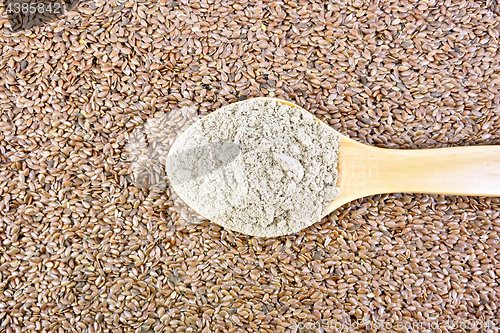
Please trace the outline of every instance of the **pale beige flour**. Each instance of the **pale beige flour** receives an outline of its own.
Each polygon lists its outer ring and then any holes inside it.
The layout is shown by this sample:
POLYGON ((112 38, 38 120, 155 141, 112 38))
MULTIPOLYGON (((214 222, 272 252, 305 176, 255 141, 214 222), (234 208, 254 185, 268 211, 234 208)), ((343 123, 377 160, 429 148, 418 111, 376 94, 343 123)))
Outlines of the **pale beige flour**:
POLYGON ((253 236, 272 237, 294 233, 320 220, 329 202, 338 196, 337 180, 337 159, 340 146, 340 136, 325 124, 317 120, 308 112, 271 100, 252 99, 226 106, 197 122, 185 131, 172 146, 167 159, 166 170, 175 190, 184 201, 203 216, 224 227, 253 236))

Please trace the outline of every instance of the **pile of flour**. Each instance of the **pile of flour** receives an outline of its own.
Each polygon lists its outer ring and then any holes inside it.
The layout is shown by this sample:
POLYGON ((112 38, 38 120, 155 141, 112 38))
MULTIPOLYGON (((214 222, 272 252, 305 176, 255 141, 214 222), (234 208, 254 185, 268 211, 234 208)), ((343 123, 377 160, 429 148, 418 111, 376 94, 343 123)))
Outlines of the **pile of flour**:
POLYGON ((271 100, 251 99, 226 106, 198 121, 186 130, 173 145, 166 160, 167 175, 177 193, 189 206, 208 219, 229 229, 253 236, 272 237, 294 233, 320 220, 329 203, 340 195, 337 186, 337 160, 340 147, 340 136, 325 124, 317 120, 308 112, 271 100))

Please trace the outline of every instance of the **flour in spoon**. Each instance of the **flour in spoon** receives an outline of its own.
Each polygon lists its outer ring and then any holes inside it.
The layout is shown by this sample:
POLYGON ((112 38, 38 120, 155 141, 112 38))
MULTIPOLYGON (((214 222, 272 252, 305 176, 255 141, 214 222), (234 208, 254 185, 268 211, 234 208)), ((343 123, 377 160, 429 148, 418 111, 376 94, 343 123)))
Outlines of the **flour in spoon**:
POLYGON ((272 237, 294 233, 320 220, 330 202, 339 196, 339 190, 336 186, 338 154, 340 147, 340 136, 332 129, 312 116, 309 112, 271 100, 252 99, 226 106, 198 121, 184 132, 173 145, 168 156, 166 166, 168 177, 179 196, 196 211, 213 222, 229 229, 253 236, 272 237))

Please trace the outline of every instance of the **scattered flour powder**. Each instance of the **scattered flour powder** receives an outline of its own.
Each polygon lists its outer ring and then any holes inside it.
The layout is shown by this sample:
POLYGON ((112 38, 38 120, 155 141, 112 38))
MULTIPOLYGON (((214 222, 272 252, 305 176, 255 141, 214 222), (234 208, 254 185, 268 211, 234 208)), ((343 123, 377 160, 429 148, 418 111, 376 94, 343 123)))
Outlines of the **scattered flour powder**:
POLYGON ((271 99, 251 99, 226 106, 198 121, 186 130, 173 145, 166 160, 167 174, 176 192, 189 206, 208 219, 226 228, 252 236, 273 237, 294 233, 320 220, 329 203, 340 195, 337 186, 337 159, 340 146, 340 135, 325 124, 314 118, 309 112, 283 104, 271 99))

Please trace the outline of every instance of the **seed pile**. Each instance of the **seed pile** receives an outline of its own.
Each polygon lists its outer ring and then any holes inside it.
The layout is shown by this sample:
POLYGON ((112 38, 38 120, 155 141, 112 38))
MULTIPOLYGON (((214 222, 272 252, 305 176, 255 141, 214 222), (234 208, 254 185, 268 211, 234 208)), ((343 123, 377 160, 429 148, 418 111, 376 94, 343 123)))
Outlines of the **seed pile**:
POLYGON ((349 203, 314 225, 294 235, 270 240, 244 236, 205 222, 200 224, 180 223, 184 208, 172 201, 172 193, 135 186, 125 148, 130 133, 156 114, 187 106, 195 108, 201 116, 233 102, 259 96, 274 96, 295 102, 342 133, 361 142, 388 148, 419 148, 500 143, 500 67, 498 6, 489 1, 294 1, 253 3, 229 1, 97 1, 80 3, 65 18, 27 32, 10 33, 5 9, 0 8, 0 313, 0 332, 284 332, 296 322, 332 319, 339 321, 418 322, 471 319, 480 323, 500 316, 499 255, 500 199, 412 194, 378 195, 349 203))

